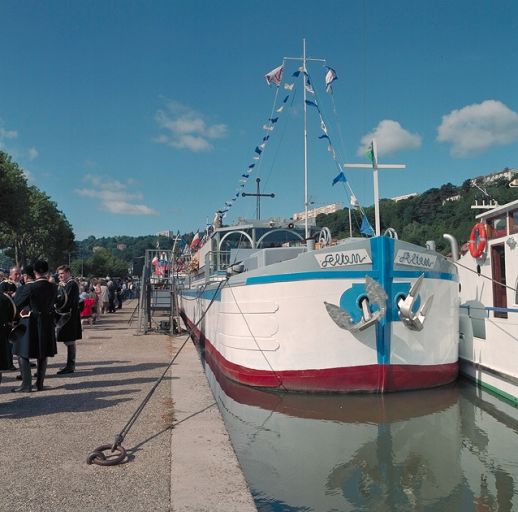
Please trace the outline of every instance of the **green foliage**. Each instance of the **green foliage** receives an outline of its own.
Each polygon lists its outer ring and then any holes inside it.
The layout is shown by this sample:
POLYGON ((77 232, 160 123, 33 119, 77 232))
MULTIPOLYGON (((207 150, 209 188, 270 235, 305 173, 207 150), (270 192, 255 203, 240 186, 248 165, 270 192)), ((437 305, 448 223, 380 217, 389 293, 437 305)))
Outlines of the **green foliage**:
MULTIPOLYGON (((430 189, 417 196, 396 202, 389 199, 380 200, 381 232, 392 226, 397 232, 400 239, 424 246, 427 240, 434 240, 438 250, 444 253, 449 252, 449 245, 443 238, 443 234, 448 233, 453 235, 461 245, 468 240, 471 229, 475 221, 475 215, 479 212, 471 208, 475 201, 488 200, 481 190, 472 186, 470 180, 466 180, 459 188, 449 183, 439 188, 430 189)), ((322 214, 317 217, 317 226, 321 227, 326 226, 331 230, 332 236, 339 239, 349 236, 349 223, 348 210, 346 209, 330 214, 322 214)), ((484 187, 490 197, 502 204, 518 199, 518 191, 508 186, 509 182, 505 179, 501 179, 484 187)), ((358 212, 352 211, 353 236, 361 236, 359 229, 361 219, 358 212)), ((374 226, 374 216, 373 207, 364 209, 370 222, 374 226)))
POLYGON ((107 276, 118 277, 126 277, 128 274, 128 263, 114 255, 106 249, 98 249, 89 257, 83 260, 77 259, 71 263, 72 273, 75 275, 82 275, 88 277, 103 277, 107 276))
POLYGON ((63 261, 63 253, 74 249, 74 234, 70 225, 64 214, 58 209, 56 204, 43 192, 34 186, 28 186, 22 171, 16 164, 12 162, 8 155, 0 151, 0 199, 2 206, 0 213, 0 248, 19 265, 40 258, 46 258, 52 268, 63 261))

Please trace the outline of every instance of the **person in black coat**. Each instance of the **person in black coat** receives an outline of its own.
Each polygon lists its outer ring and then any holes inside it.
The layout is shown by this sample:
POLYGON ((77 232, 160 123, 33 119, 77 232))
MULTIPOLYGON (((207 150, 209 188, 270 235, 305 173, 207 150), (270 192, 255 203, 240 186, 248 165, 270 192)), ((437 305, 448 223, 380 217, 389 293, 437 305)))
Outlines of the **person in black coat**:
POLYGON ((63 287, 66 294, 66 303, 59 308, 58 314, 61 318, 58 320, 57 333, 57 341, 64 342, 67 347, 67 361, 66 366, 58 371, 57 375, 74 373, 76 360, 76 340, 82 339, 82 332, 80 314, 80 296, 79 287, 76 281, 71 276, 70 269, 67 265, 63 265, 57 268, 60 281, 60 287, 63 287))
POLYGON ((10 339, 13 343, 13 351, 19 358, 22 377, 22 385, 12 390, 14 392, 32 392, 32 382, 29 358, 36 358, 38 362, 36 386, 38 391, 42 391, 47 365, 47 357, 53 357, 57 352, 55 333, 54 307, 57 294, 57 284, 47 281, 48 263, 43 260, 39 260, 34 263, 35 280, 17 289, 14 299, 20 318, 18 325, 11 333, 10 339))
POLYGON ((11 369, 12 361, 11 345, 8 340, 10 331, 12 327, 12 323, 15 319, 17 310, 9 292, 12 288, 16 289, 15 285, 9 281, 0 282, 0 384, 2 380, 2 372, 11 369))

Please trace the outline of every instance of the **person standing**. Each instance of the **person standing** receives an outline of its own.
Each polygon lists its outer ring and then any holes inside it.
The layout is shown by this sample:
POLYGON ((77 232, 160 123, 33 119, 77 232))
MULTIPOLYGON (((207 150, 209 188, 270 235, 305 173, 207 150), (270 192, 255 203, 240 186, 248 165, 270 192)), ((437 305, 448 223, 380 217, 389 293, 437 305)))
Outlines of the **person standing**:
POLYGON ((68 319, 60 326, 58 321, 57 336, 57 341, 64 342, 67 347, 67 359, 66 366, 57 372, 58 375, 74 373, 76 361, 76 341, 82 338, 82 333, 79 302, 80 300, 80 293, 78 283, 71 277, 70 267, 67 265, 62 265, 57 269, 60 282, 59 286, 63 286, 67 297, 66 304, 61 308, 60 315, 68 315, 68 319))
POLYGON ((11 344, 9 343, 8 339, 12 324, 16 316, 16 307, 8 291, 11 282, 2 282, 0 285, 0 384, 2 380, 2 372, 10 369, 12 362, 11 344))
POLYGON ((48 357, 53 357, 57 352, 57 348, 55 335, 54 306, 57 295, 57 284, 47 281, 48 263, 43 260, 37 260, 33 267, 36 280, 18 289, 14 297, 14 301, 19 312, 20 320, 17 326, 11 334, 11 339, 13 343, 13 352, 19 356, 22 383, 20 387, 14 388, 12 392, 32 392, 32 382, 29 358, 37 358, 37 375, 36 386, 38 391, 42 391, 46 370, 48 357))
POLYGON ((14 266, 10 268, 9 278, 12 282, 13 281, 17 288, 18 288, 22 285, 21 278, 22 277, 21 270, 19 266, 14 266))

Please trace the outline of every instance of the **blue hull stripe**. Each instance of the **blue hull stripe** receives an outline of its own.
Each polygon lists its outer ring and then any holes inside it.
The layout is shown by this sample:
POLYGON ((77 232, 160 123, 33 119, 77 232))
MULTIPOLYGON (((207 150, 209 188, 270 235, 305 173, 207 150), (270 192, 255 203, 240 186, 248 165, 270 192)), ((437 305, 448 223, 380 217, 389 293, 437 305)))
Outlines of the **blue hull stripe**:
MULTIPOLYGON (((379 270, 374 262, 375 270, 353 271, 331 271, 333 272, 317 271, 296 273, 290 274, 275 274, 251 277, 247 278, 245 284, 248 285, 284 282, 290 282, 308 280, 335 279, 352 279, 359 278, 364 279, 367 275, 377 280, 380 277, 379 270)), ((416 278, 425 273, 425 278, 457 281, 459 277, 453 274, 429 271, 392 271, 393 278, 416 278)))

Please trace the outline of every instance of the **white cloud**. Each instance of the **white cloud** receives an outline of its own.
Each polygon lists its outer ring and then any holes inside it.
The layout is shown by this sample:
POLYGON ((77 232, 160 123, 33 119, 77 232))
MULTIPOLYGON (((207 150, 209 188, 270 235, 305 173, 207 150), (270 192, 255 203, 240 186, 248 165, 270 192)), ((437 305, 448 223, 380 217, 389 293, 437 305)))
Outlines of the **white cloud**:
POLYGON ((99 202, 101 210, 115 214, 142 215, 158 215, 158 212, 143 204, 139 204, 135 201, 141 201, 143 197, 141 193, 132 190, 128 190, 128 187, 135 184, 135 180, 129 178, 125 183, 120 181, 90 174, 84 175, 84 181, 90 184, 90 187, 78 188, 73 191, 78 195, 91 198, 99 202))
POLYGON ((438 130, 437 141, 442 142, 447 142, 452 144, 450 152, 453 156, 464 156, 486 150, 492 146, 510 144, 518 139, 518 114, 499 101, 495 100, 486 100, 479 104, 468 105, 459 110, 455 110, 444 116, 438 130))
POLYGON ((0 127, 0 139, 13 139, 18 137, 18 132, 14 130, 8 130, 2 127, 0 127))
POLYGON ((39 153, 36 148, 32 147, 28 149, 28 157, 31 162, 39 156, 39 153))
POLYGON ((399 122, 391 120, 382 120, 373 131, 363 136, 361 140, 362 145, 358 148, 357 153, 360 157, 365 154, 372 140, 375 139, 377 144, 379 154, 385 155, 406 149, 415 149, 421 147, 421 136, 417 134, 413 134, 403 128, 399 122))
POLYGON ((188 107, 177 102, 169 102, 164 109, 158 110, 155 115, 155 120, 159 127, 164 131, 154 141, 163 144, 180 149, 186 149, 194 152, 209 151, 214 148, 210 141, 215 139, 219 139, 225 137, 227 133, 227 126, 224 124, 218 124, 208 125, 202 114, 188 107))

